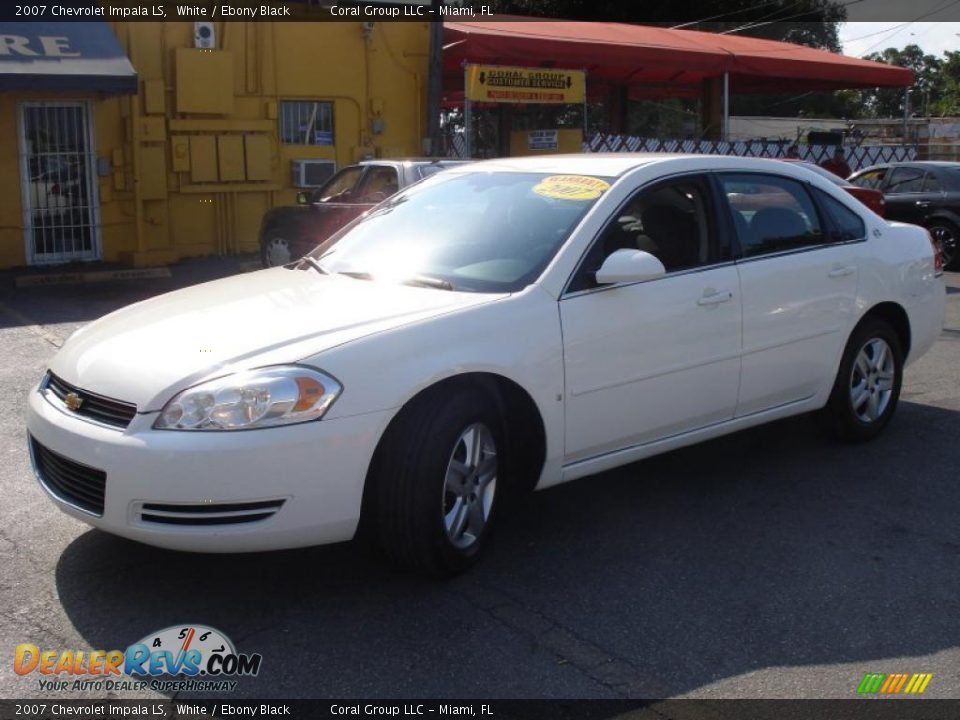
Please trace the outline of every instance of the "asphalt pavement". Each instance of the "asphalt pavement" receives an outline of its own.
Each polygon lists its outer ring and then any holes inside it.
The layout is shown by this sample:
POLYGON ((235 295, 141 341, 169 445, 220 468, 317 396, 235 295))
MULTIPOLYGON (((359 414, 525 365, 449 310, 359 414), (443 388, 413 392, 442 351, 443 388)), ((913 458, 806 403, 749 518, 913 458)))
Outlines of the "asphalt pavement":
MULTIPOLYGON (((740 433, 532 495, 505 517, 484 561, 467 575, 443 583, 412 578, 353 544, 256 555, 193 555, 155 549, 99 532, 57 511, 33 479, 25 446, 25 397, 70 332, 110 310, 174 287, 238 271, 229 260, 184 263, 168 278, 14 289, 11 275, 0 276, 0 682, 1 697, 104 697, 104 692, 41 692, 36 677, 13 673, 13 647, 26 642, 57 650, 121 649, 154 631, 181 623, 203 623, 228 633, 240 651, 263 654, 260 675, 239 681, 236 698, 344 697, 595 698, 648 697, 749 698, 852 698, 865 672, 933 672, 925 697, 960 698, 960 276, 950 273, 947 325, 933 350, 907 370, 899 412, 881 438, 867 445, 846 446, 824 439, 811 417, 796 418, 740 433)), ((156 696, 150 690, 112 693, 115 697, 156 696)))

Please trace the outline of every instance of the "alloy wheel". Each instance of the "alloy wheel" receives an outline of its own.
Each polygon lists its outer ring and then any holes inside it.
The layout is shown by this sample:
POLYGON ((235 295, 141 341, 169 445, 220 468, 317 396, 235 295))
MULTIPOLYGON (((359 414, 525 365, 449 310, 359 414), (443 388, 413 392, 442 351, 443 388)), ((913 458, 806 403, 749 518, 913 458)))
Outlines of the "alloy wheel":
POLYGON ((443 520, 448 539, 457 549, 466 549, 478 541, 489 519, 496 491, 498 463, 496 446, 493 435, 487 426, 479 422, 470 425, 462 432, 455 444, 448 462, 443 490, 443 520))
POLYGON ((888 406, 893 392, 895 376, 895 361, 893 352, 888 343, 882 338, 874 337, 866 342, 857 354, 851 374, 850 385, 850 401, 855 414, 863 423, 873 423, 882 417, 888 406))
POLYGON ((945 268, 949 267, 953 260, 956 256, 958 239, 956 233, 949 227, 942 225, 935 225, 930 229, 930 233, 940 250, 943 266, 945 268))
POLYGON ((266 258, 268 267, 274 267, 287 264, 292 260, 291 252, 287 241, 283 238, 273 237, 266 242, 266 258))

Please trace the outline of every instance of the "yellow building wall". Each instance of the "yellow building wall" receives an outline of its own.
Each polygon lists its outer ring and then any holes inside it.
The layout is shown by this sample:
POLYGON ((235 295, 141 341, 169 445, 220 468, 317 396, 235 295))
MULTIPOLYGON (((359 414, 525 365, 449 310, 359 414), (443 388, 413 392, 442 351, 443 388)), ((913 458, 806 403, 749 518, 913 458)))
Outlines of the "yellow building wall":
POLYGON ((131 97, 101 97, 91 94, 0 93, 0 268, 26 264, 17 139, 17 108, 20 101, 43 98, 93 101, 95 156, 110 165, 108 174, 99 178, 102 259, 144 267, 190 256, 257 251, 260 218, 273 205, 294 203, 297 191, 291 182, 291 160, 303 158, 333 159, 339 168, 363 158, 419 155, 426 122, 424 115, 429 31, 426 23, 295 23, 215 23, 216 49, 204 51, 193 49, 193 23, 110 23, 138 73, 140 93, 131 97), (334 103, 334 146, 280 144, 279 103, 283 100, 320 100, 334 103))

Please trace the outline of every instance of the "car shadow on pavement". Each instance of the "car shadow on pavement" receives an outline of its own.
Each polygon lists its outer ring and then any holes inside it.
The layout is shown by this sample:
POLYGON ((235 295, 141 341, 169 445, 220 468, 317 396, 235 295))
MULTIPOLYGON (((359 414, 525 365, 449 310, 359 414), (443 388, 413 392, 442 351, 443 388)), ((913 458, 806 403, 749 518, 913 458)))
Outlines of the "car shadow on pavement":
POLYGON ((790 419, 664 455, 534 495, 508 510, 485 560, 469 574, 444 583, 410 577, 351 545, 254 555, 195 555, 159 550, 90 530, 64 549, 56 569, 57 591, 67 615, 92 648, 123 648, 151 632, 180 623, 206 623, 230 635, 239 651, 263 653, 261 675, 240 681, 236 697, 669 697, 763 668, 861 662, 928 654, 960 644, 960 485, 956 478, 960 447, 948 428, 960 427, 960 412, 904 401, 890 428, 873 443, 850 447, 825 440, 810 417, 790 419))

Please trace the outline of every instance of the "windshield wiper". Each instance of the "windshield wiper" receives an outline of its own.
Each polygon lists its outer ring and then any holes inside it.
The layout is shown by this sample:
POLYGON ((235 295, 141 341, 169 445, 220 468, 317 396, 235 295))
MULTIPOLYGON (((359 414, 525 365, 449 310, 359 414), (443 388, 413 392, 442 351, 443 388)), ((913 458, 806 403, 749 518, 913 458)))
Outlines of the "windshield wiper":
POLYGON ((372 274, 368 272, 354 271, 337 271, 336 274, 343 275, 356 279, 361 280, 373 280, 372 274))
POLYGON ((322 274, 328 274, 327 272, 317 260, 311 256, 307 255, 301 258, 298 262, 301 263, 305 263, 322 274))
POLYGON ((448 281, 441 278, 425 275, 415 275, 403 280, 401 284, 419 287, 423 287, 446 290, 454 290, 453 285, 448 281))

